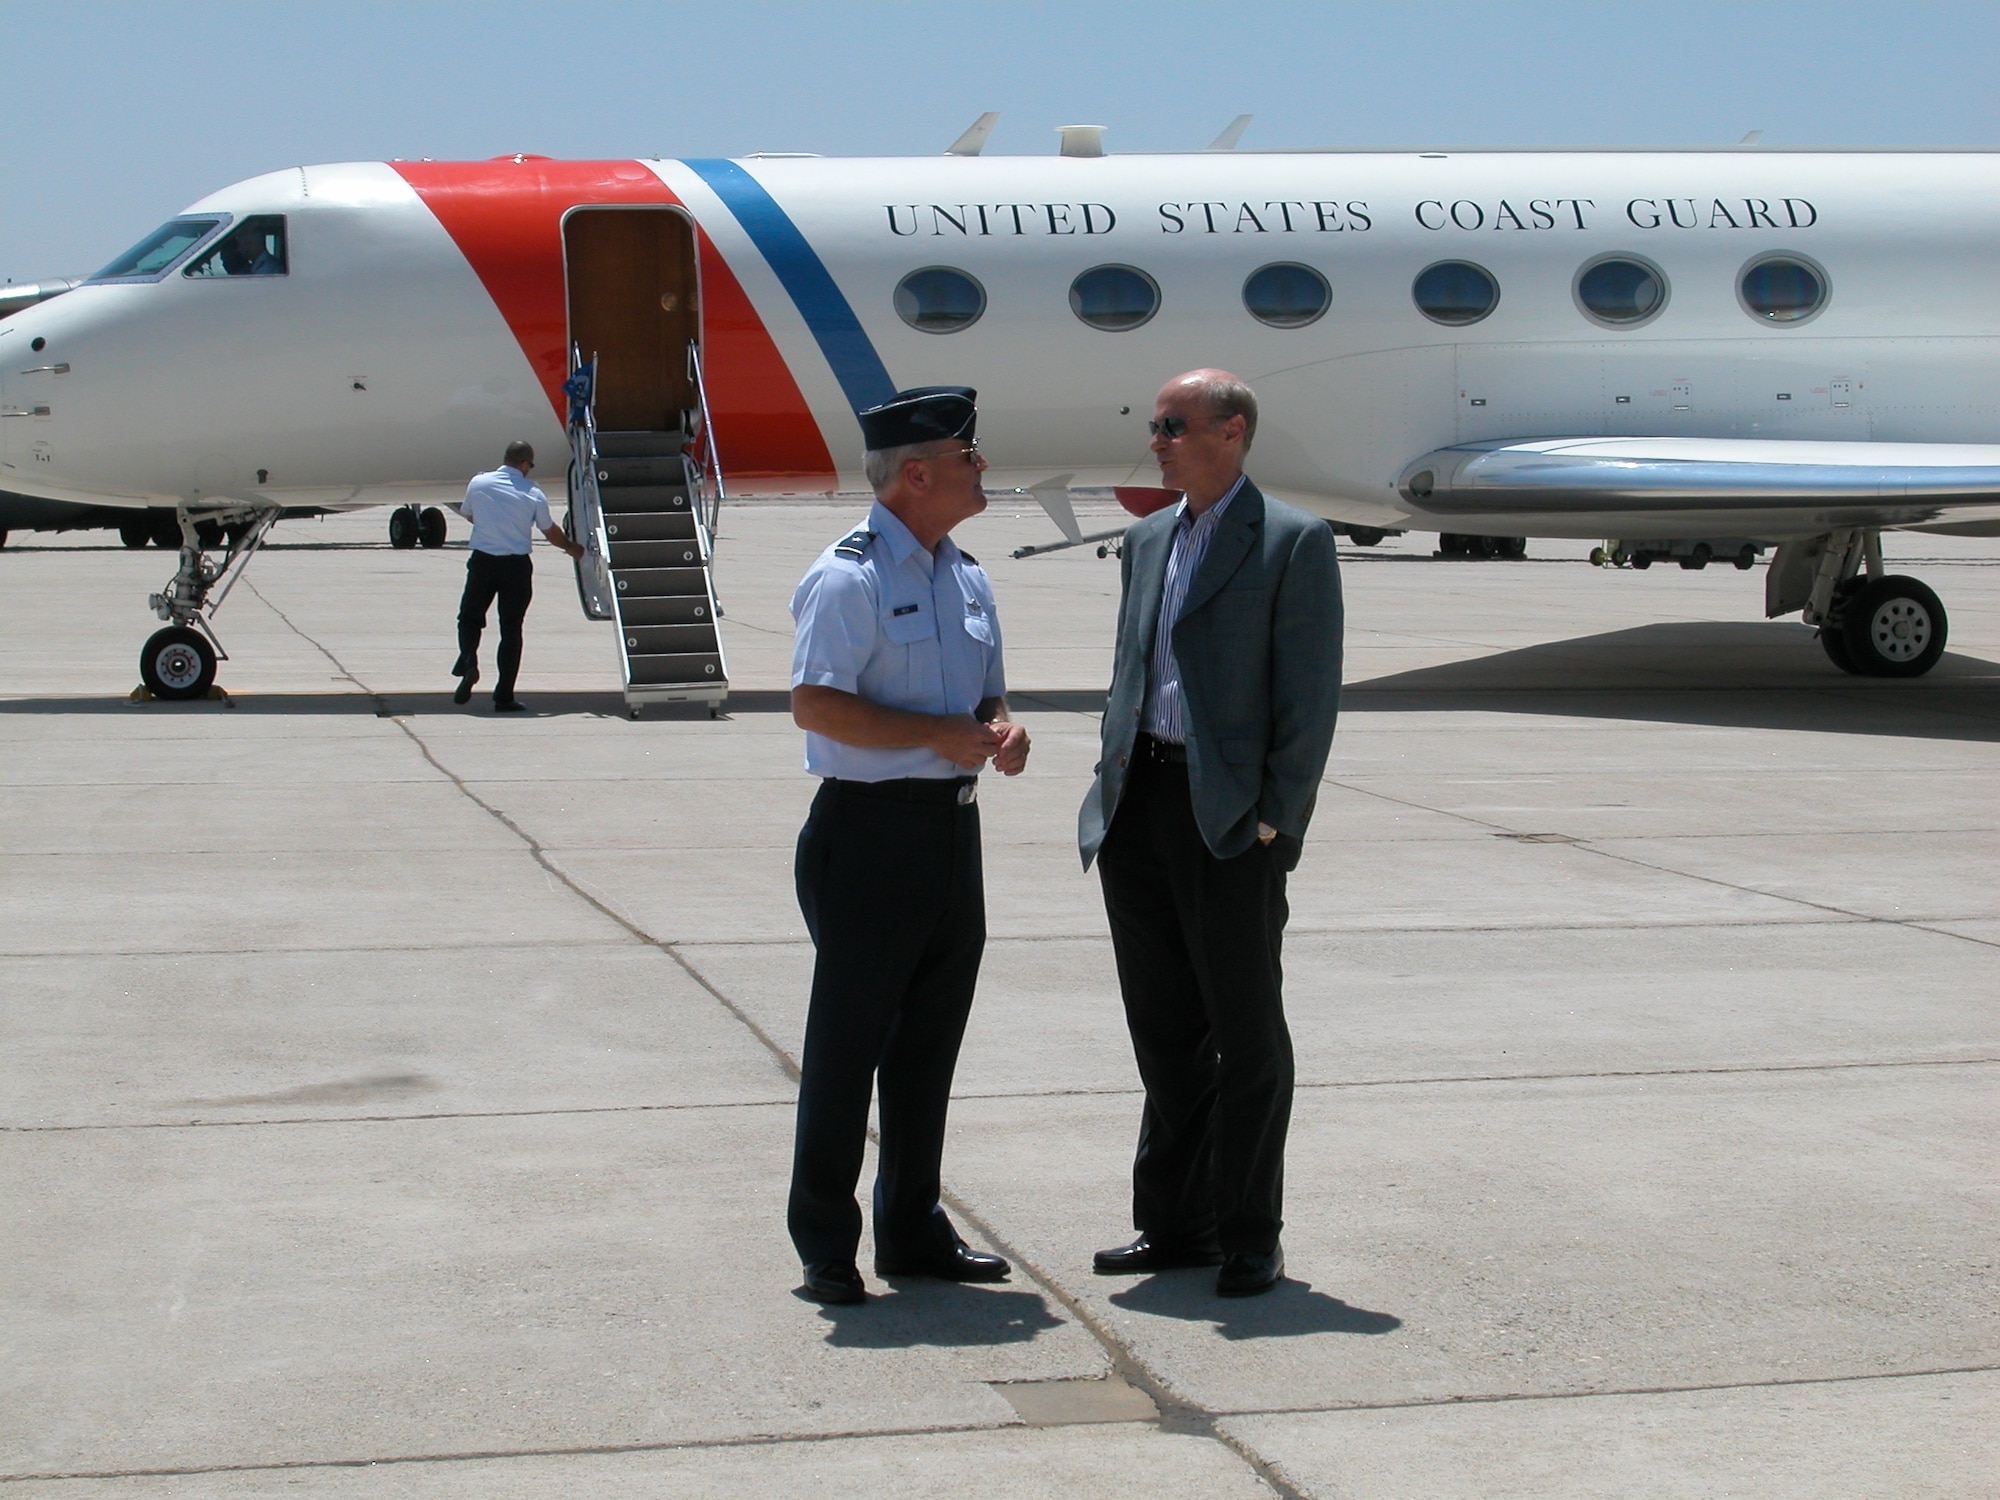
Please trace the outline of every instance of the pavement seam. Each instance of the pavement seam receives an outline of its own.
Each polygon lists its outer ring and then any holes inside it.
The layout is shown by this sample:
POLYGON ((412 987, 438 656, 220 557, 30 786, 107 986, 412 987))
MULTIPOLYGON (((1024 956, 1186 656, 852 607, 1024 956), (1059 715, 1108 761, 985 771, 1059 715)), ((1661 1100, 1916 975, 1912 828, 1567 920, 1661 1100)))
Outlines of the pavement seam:
MULTIPOLYGON (((0 1134, 42 1134, 150 1130, 234 1128, 262 1126, 424 1122, 469 1119, 501 1119, 710 1110, 758 1109, 793 1106, 795 1097, 768 1100, 732 1100, 510 1110, 474 1110, 346 1115, 261 1117, 246 1119, 145 1120, 41 1125, 0 1123, 0 1134)), ((1412 1076, 1400 1078, 1297 1082, 1298 1093, 1355 1091, 1365 1089, 1487 1083, 1576 1082, 1611 1079, 1722 1077, 1925 1068, 1987 1067, 2000 1065, 2000 1057, 1976 1057, 1768 1065, 1751 1067, 1637 1069, 1590 1072, 1412 1076)), ((957 1103, 1073 1098, 1142 1098, 1142 1088, 1106 1087, 956 1093, 951 1097, 957 1103)))
POLYGON ((1964 1375, 2000 1373, 2000 1364, 1983 1364, 1833 1375, 1788 1377, 1762 1380, 1543 1392, 1514 1392, 1424 1398, 1401 1401, 1347 1403, 1242 1409, 1216 1412, 1219 1419, 1318 1415, 1355 1411, 1421 1410, 1476 1405, 1545 1402, 1825 1386, 1964 1375))
MULTIPOLYGON (((1735 892, 1789 904, 1858 923, 1906 928, 1959 939, 1981 946, 1995 946, 1988 941, 1917 924, 1921 919, 1883 917, 1801 897, 1740 884, 1718 877, 1679 869, 1604 848, 1591 838, 1578 837, 1561 845, 1634 867, 1735 892)), ((1362 795, 1483 828, 1501 836, 1518 837, 1521 831, 1466 813, 1442 808, 1328 777, 1328 784, 1362 795)))

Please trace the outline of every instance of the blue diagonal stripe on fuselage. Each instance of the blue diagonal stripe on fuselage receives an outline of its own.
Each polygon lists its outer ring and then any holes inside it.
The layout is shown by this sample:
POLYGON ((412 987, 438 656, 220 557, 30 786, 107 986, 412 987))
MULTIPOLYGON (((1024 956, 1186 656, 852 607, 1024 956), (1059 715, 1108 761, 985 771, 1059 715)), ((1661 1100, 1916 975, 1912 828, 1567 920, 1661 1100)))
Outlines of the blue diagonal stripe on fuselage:
POLYGON ((769 192, 738 163, 725 159, 702 159, 685 161, 727 205, 778 276, 814 336, 855 412, 887 401, 895 390, 894 383, 851 307, 811 245, 769 192))

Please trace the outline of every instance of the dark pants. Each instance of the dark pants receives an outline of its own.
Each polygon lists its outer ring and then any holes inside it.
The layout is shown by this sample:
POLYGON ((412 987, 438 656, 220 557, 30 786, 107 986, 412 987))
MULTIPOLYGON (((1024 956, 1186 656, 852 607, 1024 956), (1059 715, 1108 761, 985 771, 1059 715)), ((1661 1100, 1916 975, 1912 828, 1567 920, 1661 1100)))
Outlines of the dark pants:
POLYGON ((863 1220, 854 1194, 863 1162, 871 1091, 879 1078, 879 1155, 874 1197, 875 1251, 888 1258, 920 1257, 946 1242, 951 1229, 940 1207, 940 1166, 951 1083, 986 937, 977 805, 957 803, 955 781, 864 783, 823 781, 798 842, 795 870, 799 904, 817 953, 803 1053, 788 1224, 801 1260, 808 1264, 855 1259, 863 1220))
POLYGON ((512 700, 522 656, 524 619, 532 598, 532 564, 529 555, 497 555, 474 550, 469 556, 466 581, 458 616, 459 659, 453 675, 463 676, 476 670, 478 650, 490 606, 497 597, 500 637, 497 655, 498 674, 494 690, 495 702, 512 700))
POLYGON ((1136 756, 1098 860, 1127 1020, 1146 1097, 1134 1168, 1134 1227, 1161 1243, 1218 1240, 1226 1251, 1265 1252, 1276 1246, 1282 1225, 1283 1160, 1293 1089, 1293 1053, 1282 1005, 1281 943, 1288 914, 1281 851, 1258 846, 1232 859, 1218 859, 1206 848, 1194 818, 1186 767, 1156 762, 1142 754, 1136 756))

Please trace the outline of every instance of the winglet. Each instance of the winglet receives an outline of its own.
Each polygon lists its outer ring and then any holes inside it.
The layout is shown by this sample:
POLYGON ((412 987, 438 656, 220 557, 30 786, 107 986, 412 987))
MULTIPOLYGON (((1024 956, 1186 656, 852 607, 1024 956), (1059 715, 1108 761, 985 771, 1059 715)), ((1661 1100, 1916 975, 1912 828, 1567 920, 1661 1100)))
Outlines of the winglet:
POLYGON ((1084 540, 1068 494, 1068 485, 1074 474, 1064 473, 1030 487, 1029 492, 1059 528, 1069 543, 1076 544, 1084 540))
POLYGON ((1744 146, 1753 146, 1759 143, 1764 132, 1760 129, 1753 129, 1744 135, 1738 144, 1744 146))
POLYGON ((1230 123, 1210 144, 1207 149, 1211 151, 1225 151, 1234 150, 1237 146, 1254 116, 1250 114, 1239 114, 1230 123))
POLYGON ((944 154, 969 157, 980 155, 1000 117, 999 112, 985 112, 948 147, 944 154))

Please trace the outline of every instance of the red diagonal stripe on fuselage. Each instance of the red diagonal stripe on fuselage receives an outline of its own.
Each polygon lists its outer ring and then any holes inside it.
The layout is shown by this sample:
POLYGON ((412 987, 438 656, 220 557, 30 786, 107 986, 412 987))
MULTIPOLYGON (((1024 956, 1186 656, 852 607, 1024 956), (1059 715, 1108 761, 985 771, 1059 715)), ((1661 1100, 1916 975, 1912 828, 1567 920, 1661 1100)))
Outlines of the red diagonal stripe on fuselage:
MULTIPOLYGON (((514 334, 559 417, 565 409, 560 389, 567 372, 567 324, 561 219, 578 204, 680 203, 659 177, 638 161, 559 161, 509 157, 489 162, 391 162, 458 245, 514 334)), ((834 466, 822 433, 785 361, 731 269, 706 233, 697 228, 702 272, 704 368, 722 468, 732 481, 762 479, 767 487, 826 489, 834 484, 834 466)))

